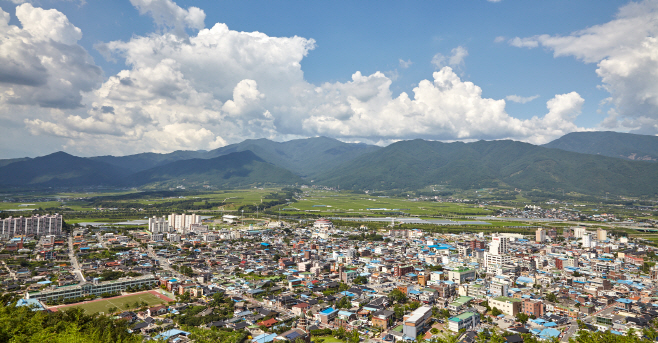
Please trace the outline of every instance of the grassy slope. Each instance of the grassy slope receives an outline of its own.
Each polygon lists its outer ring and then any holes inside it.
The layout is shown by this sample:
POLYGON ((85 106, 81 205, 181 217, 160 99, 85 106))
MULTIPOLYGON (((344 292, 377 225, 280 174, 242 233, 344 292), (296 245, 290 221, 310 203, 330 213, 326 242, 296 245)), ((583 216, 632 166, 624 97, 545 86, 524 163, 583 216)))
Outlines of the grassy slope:
POLYGON ((62 152, 58 152, 45 156, 12 163, 0 168, 0 184, 7 186, 40 186, 44 187, 73 186, 88 186, 103 185, 116 186, 122 184, 122 178, 127 172, 104 163, 74 156, 62 152))
POLYGON ((160 183, 176 184, 181 183, 203 183, 220 187, 235 187, 242 185, 270 183, 279 184, 293 184, 302 181, 299 177, 284 169, 266 162, 250 151, 244 151, 209 159, 197 159, 178 161, 137 173, 131 176, 131 181, 137 185, 160 183))
POLYGON ((351 189, 418 189, 434 184, 444 184, 454 188, 471 189, 504 185, 526 189, 561 189, 599 195, 608 192, 615 194, 653 195, 658 193, 658 165, 653 163, 626 161, 608 157, 582 154, 540 147, 525 143, 510 141, 483 141, 472 143, 446 143, 415 140, 396 143, 343 165, 319 177, 323 184, 351 189))

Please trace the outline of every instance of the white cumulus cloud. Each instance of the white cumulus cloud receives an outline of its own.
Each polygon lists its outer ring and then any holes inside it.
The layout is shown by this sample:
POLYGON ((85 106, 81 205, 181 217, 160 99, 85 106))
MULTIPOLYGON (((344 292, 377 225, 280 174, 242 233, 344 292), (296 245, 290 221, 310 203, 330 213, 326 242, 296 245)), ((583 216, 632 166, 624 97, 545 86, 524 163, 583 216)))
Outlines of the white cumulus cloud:
POLYGON ((510 95, 505 97, 506 100, 518 103, 524 104, 529 102, 539 97, 539 95, 530 96, 528 97, 524 97, 517 95, 510 95))
POLYGON ((81 106, 81 92, 91 91, 101 83, 102 70, 95 65, 91 57, 77 42, 82 36, 81 30, 70 23, 64 14, 55 10, 43 10, 26 3, 16 7, 16 15, 22 26, 9 25, 9 14, 0 9, 0 103, 27 105, 36 104, 43 107, 71 109, 81 106))
POLYGON ((402 59, 399 59, 399 63, 400 67, 405 69, 410 67, 413 63, 410 59, 406 61, 402 59))
MULTIPOLYGON (((468 53, 466 47, 458 46, 447 56, 435 55, 437 69, 431 80, 421 80, 411 94, 403 93, 394 98, 391 88, 393 77, 378 71, 367 76, 355 70, 350 81, 314 85, 305 80, 300 63, 315 46, 315 40, 301 37, 274 37, 258 32, 238 32, 219 22, 205 29, 203 11, 194 8, 182 9, 170 0, 131 0, 138 10, 153 17, 160 30, 145 36, 134 36, 129 40, 100 43, 96 46, 106 57, 126 62, 123 70, 99 83, 100 70, 76 43, 81 34, 61 13, 33 13, 21 17, 39 21, 52 21, 50 26, 37 21, 20 28, 8 25, 8 19, 0 22, 0 59, 16 61, 13 69, 0 67, 0 82, 12 84, 0 97, 8 113, 21 105, 24 125, 32 134, 59 137, 66 142, 64 147, 86 154, 122 154, 146 151, 163 152, 180 149, 210 149, 249 138, 285 139, 321 135, 327 135, 348 141, 381 142, 418 138, 443 140, 508 138, 543 143, 569 132, 582 129, 573 124, 584 100, 575 92, 556 96, 547 103, 548 111, 544 116, 523 120, 510 116, 505 110, 506 100, 484 98, 480 87, 459 77, 453 70, 461 68, 468 53), (74 110, 57 109, 30 111, 20 87, 34 91, 48 86, 55 81, 71 84, 58 90, 73 98, 74 110), (40 43, 49 48, 47 57, 70 61, 71 51, 80 53, 75 63, 51 66, 30 52, 42 49, 40 43), (83 68, 97 71, 83 84, 79 86, 83 68), (26 40, 30 45, 22 46, 18 38, 26 40), (3 48, 6 41, 16 45, 3 48), (67 54, 64 59, 54 53, 67 54)), ((410 65, 411 61, 399 60, 401 68, 410 65)), ((44 11, 25 4, 27 10, 44 11)))
POLYGON ((197 7, 191 7, 186 10, 180 7, 171 0, 130 0, 131 4, 137 8, 141 14, 147 14, 151 16, 156 24, 161 28, 173 30, 178 36, 184 36, 186 27, 199 30, 204 28, 205 12, 197 7))
POLYGON ((602 79, 602 87, 611 94, 611 102, 614 106, 613 111, 609 111, 609 117, 601 124, 607 128, 624 128, 643 133, 658 134, 658 59, 658 0, 646 0, 639 2, 632 2, 620 8, 615 18, 607 23, 597 25, 563 36, 545 34, 523 38, 516 37, 508 42, 513 46, 533 48, 540 46, 553 50, 555 56, 572 56, 586 63, 597 63, 596 73, 602 79))
POLYGON ((468 52, 467 49, 461 46, 459 46, 451 50, 451 54, 448 56, 438 53, 433 56, 431 63, 438 69, 440 69, 446 66, 457 67, 464 65, 464 58, 468 56, 468 52))

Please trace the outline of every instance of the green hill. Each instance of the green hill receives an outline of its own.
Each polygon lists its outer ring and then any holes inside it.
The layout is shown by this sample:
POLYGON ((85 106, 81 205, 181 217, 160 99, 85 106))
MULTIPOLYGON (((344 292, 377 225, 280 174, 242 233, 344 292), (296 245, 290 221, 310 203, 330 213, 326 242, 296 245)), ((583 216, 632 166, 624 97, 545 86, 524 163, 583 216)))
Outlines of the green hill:
POLYGON ((202 151, 175 151, 167 154, 149 153, 145 153, 123 156, 114 156, 108 155, 104 156, 90 157, 88 159, 105 163, 115 166, 115 167, 125 169, 133 173, 152 168, 158 166, 181 160, 186 160, 196 158, 205 158, 206 151, 200 150, 202 151))
POLYGON ((265 161, 250 151, 244 151, 229 154, 210 159, 195 159, 178 161, 139 172, 129 177, 133 185, 167 186, 188 185, 207 185, 224 188, 231 188, 252 185, 274 184, 283 185, 301 183, 301 178, 286 170, 265 161))
POLYGON ((291 171, 298 175, 312 177, 337 166, 342 163, 356 158, 366 153, 372 152, 380 149, 379 147, 365 144, 345 143, 328 137, 314 137, 316 138, 301 139, 284 142, 276 142, 265 139, 249 140, 224 147, 208 152, 208 156, 219 156, 227 153, 241 151, 251 151, 264 160, 291 171))
POLYGON ((15 187, 67 187, 90 186, 119 186, 124 183, 123 178, 127 175, 126 171, 104 163, 70 155, 63 152, 57 152, 50 155, 19 161, 0 167, 0 185, 15 187))
POLYGON ((653 136, 614 132, 596 131, 598 132, 578 132, 570 133, 543 146, 548 148, 552 148, 581 153, 607 156, 639 161, 647 161, 654 162, 658 161, 658 136, 653 136))
POLYGON ((391 189, 418 189, 437 184, 443 184, 452 188, 469 189, 504 185, 524 189, 564 190, 597 195, 608 193, 617 194, 654 195, 658 193, 658 164, 645 162, 626 161, 614 158, 576 153, 541 147, 514 141, 481 141, 473 143, 445 143, 420 140, 397 142, 378 151, 364 155, 318 177, 318 183, 348 189, 386 190, 391 189))
POLYGON ((107 156, 91 157, 90 159, 111 164, 119 168, 127 169, 134 173, 177 161, 193 159, 207 159, 243 151, 251 151, 264 160, 283 168, 287 169, 300 176, 313 176, 335 167, 343 162, 351 160, 363 154, 375 151, 380 147, 365 144, 345 143, 328 137, 314 137, 316 138, 300 139, 283 142, 276 142, 266 139, 246 140, 240 143, 233 144, 210 151, 176 151, 168 154, 144 153, 125 156, 107 156))

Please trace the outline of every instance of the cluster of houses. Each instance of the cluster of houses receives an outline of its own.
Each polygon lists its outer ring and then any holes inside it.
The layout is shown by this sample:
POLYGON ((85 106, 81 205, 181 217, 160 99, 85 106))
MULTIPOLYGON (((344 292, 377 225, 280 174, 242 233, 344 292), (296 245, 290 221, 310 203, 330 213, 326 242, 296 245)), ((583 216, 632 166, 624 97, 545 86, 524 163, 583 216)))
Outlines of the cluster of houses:
POLYGON ((205 322, 201 326, 248 330, 255 343, 308 340, 316 330, 341 328, 387 342, 415 340, 419 335, 428 339, 448 333, 457 334, 461 341, 470 343, 485 330, 507 330, 509 342, 518 342, 526 332, 542 339, 567 339, 578 331, 573 329, 578 319, 591 329, 623 334, 632 328, 639 331, 658 315, 657 288, 658 270, 645 263, 658 260, 653 248, 622 237, 611 236, 603 228, 594 231, 581 227, 539 227, 534 235, 482 233, 443 234, 395 228, 373 235, 367 227, 337 228, 326 218, 304 225, 273 221, 245 227, 235 218, 217 219, 226 225, 216 229, 192 216, 172 217, 151 219, 151 231, 111 232, 97 228, 76 231, 71 240, 73 252, 85 280, 76 279, 68 239, 59 236, 23 237, 11 243, 21 247, 3 258, 4 290, 24 294, 25 301, 36 302, 45 309, 53 302, 112 293, 158 288, 174 301, 140 311, 127 310, 117 315, 133 324, 131 329, 147 336, 156 332, 164 339, 183 341, 189 333, 182 330, 170 319, 190 306, 207 306, 197 316, 203 319, 213 315, 212 300, 217 292, 232 299, 234 312, 222 319, 205 322), (26 265, 6 261, 30 260, 26 265))

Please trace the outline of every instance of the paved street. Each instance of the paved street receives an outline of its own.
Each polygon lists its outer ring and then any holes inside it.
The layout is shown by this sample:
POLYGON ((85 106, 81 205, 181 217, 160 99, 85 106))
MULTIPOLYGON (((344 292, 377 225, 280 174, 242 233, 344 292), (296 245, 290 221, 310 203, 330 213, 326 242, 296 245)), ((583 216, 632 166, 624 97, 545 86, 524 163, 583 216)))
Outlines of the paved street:
POLYGON ((158 256, 152 248, 148 248, 147 254, 148 252, 149 257, 156 259, 159 263, 162 268, 166 270, 171 272, 175 277, 181 280, 184 280, 189 278, 173 269, 169 263, 165 258, 158 256))
POLYGON ((73 236, 69 235, 68 239, 69 251, 69 260, 70 258, 71 265, 74 269, 74 273, 80 282, 81 286, 82 285, 87 283, 81 270, 73 247, 73 236))

